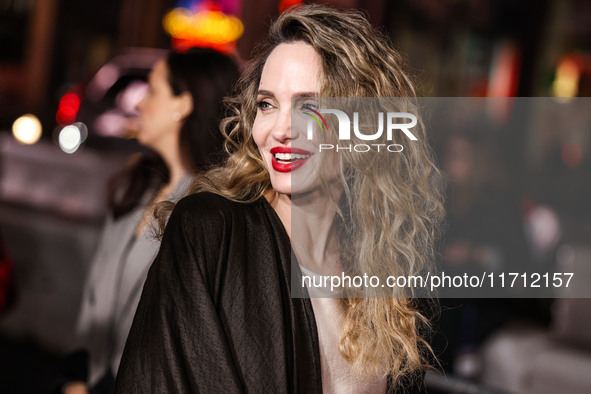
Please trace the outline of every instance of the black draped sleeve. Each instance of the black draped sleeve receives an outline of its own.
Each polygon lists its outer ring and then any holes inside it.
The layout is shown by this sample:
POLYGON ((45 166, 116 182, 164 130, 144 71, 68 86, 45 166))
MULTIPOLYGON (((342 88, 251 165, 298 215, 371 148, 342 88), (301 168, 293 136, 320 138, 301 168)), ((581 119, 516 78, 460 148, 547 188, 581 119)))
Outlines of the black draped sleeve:
POLYGON ((158 255, 149 272, 126 346, 116 382, 116 393, 199 393, 222 392, 318 393, 322 391, 317 332, 310 300, 290 297, 290 245, 288 237, 277 215, 264 198, 252 204, 238 204, 209 193, 201 193, 184 198, 178 203, 170 218, 158 255))

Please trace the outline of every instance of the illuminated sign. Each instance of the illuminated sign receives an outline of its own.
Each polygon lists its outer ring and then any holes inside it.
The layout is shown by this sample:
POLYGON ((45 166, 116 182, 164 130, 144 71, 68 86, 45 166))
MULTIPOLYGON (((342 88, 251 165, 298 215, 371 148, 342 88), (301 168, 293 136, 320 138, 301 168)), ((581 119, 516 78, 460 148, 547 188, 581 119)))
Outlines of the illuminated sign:
MULTIPOLYGON (((227 2, 199 1, 191 2, 190 8, 178 7, 168 12, 163 19, 163 25, 166 32, 171 35, 173 49, 182 52, 192 47, 210 47, 226 53, 231 52, 235 47, 236 40, 243 34, 244 26, 238 17, 224 12, 224 5, 227 9, 227 2)), ((233 11, 236 12, 236 6, 233 11)))

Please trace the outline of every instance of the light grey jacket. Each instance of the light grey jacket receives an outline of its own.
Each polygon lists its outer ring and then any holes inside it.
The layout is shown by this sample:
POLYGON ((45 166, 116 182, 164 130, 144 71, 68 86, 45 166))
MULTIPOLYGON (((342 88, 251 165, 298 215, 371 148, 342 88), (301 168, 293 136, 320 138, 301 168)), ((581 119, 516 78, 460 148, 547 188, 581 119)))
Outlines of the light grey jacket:
MULTIPOLYGON (((110 367, 114 376, 116 376, 125 344, 141 294, 148 271, 159 249, 159 242, 155 237, 152 225, 145 226, 140 236, 136 238, 135 231, 143 217, 144 211, 149 203, 154 191, 150 190, 144 197, 143 203, 132 211, 116 220, 109 216, 104 226, 97 250, 90 267, 83 293, 80 312, 77 323, 77 333, 82 344, 89 352, 89 367, 88 384, 91 388, 101 379, 110 367)), ((176 202, 182 197, 189 186, 191 178, 186 175, 168 199, 176 202)))

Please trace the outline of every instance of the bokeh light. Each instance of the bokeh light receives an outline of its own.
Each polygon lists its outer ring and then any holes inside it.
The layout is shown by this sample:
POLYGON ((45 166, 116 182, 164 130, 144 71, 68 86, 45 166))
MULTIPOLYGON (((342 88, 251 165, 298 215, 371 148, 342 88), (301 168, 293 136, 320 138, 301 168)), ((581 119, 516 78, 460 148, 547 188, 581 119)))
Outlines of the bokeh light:
POLYGON ((58 139, 58 143, 61 149, 66 153, 70 154, 76 152, 81 145, 84 141, 87 135, 87 127, 82 123, 78 122, 71 125, 66 126, 59 131, 58 139))
POLYGON ((42 134, 42 127, 40 122, 38 118, 34 115, 30 114, 26 114, 18 118, 13 124, 12 129, 15 139, 22 143, 27 144, 33 144, 37 142, 40 138, 42 134))
POLYGON ((102 136, 109 137, 127 138, 127 131, 126 127, 128 120, 127 116, 119 109, 111 109, 104 112, 99 116, 96 119, 93 125, 93 131, 102 136))
POLYGON ((171 35, 173 48, 177 51, 182 52, 196 46, 203 47, 210 47, 226 53, 231 52, 234 48, 236 40, 242 35, 244 28, 242 21, 237 17, 223 12, 220 5, 213 2, 203 2, 194 6, 194 10, 181 7, 177 7, 166 14, 163 20, 163 25, 166 32, 171 35))
POLYGON ((147 93, 149 86, 145 81, 138 80, 132 82, 123 90, 118 94, 115 100, 118 107, 122 109, 125 113, 134 115, 138 114, 137 110, 137 106, 147 93))
POLYGON ((581 74, 580 66, 575 57, 567 56, 560 62, 556 70, 556 76, 552 86, 552 96, 564 98, 577 97, 579 82, 581 74))
POLYGON ((289 8, 296 5, 301 5, 303 4, 303 0, 280 0, 279 5, 279 12, 281 13, 288 9, 289 8))
POLYGON ((56 120, 59 125, 66 125, 71 123, 75 121, 80 105, 81 100, 79 96, 74 93, 70 92, 65 94, 64 94, 60 100, 56 116, 56 120))

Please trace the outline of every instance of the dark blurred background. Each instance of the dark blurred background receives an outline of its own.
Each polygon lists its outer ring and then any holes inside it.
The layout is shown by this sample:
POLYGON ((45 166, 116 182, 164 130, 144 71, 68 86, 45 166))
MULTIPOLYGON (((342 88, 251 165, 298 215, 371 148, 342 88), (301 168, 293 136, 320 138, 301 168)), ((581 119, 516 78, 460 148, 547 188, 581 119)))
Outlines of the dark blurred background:
MULTIPOLYGON (((165 49, 183 50, 194 45, 212 46, 246 61, 274 17, 298 0, 222 0, 218 1, 138 0, 0 0, 0 360, 0 392, 41 392, 59 357, 75 349, 74 328, 84 278, 105 213, 105 181, 139 147, 126 125, 144 91, 147 72, 165 49), (211 22, 209 30, 189 24, 199 16, 211 22)), ((459 130, 452 127, 430 136, 441 167, 448 180, 448 224, 439 248, 443 264, 459 266, 471 264, 562 271, 574 265, 585 271, 591 263, 591 212, 586 203, 591 200, 591 125, 587 122, 574 127, 524 127, 522 132, 494 132, 476 127, 459 130)), ((402 52, 419 88, 419 97, 554 97, 559 102, 579 103, 579 112, 591 111, 587 97, 591 91, 591 0, 337 0, 323 2, 337 7, 363 10, 374 25, 384 30, 402 52)), ((433 343, 448 379, 429 374, 429 392, 488 392, 493 389, 516 393, 591 393, 591 304, 588 299, 553 299, 553 293, 546 299, 442 300, 442 311, 435 319, 436 334, 433 343)), ((525 116, 523 112, 500 108, 498 118, 525 116)))

